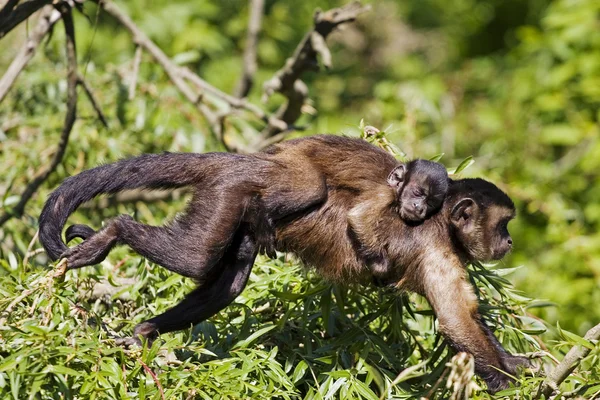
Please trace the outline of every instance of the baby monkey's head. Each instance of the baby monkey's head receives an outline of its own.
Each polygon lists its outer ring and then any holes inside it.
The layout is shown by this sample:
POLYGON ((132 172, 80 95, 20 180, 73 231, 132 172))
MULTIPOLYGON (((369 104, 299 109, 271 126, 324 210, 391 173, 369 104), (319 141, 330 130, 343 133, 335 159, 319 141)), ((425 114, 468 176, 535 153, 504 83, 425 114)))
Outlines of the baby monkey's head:
POLYGON ((396 197, 400 207, 400 215, 402 219, 408 222, 420 222, 439 210, 440 209, 448 191, 448 186, 449 180, 447 172, 444 166, 438 163, 426 160, 418 159, 401 165, 395 168, 389 175, 387 180, 389 185, 396 190, 396 197))

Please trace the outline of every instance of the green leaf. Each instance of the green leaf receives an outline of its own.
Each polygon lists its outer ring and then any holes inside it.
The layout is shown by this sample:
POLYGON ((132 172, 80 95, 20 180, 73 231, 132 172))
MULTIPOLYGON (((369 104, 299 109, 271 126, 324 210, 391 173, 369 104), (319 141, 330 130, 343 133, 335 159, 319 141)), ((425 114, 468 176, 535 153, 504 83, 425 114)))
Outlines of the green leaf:
POLYGON ((240 349, 245 348, 249 346, 257 339, 268 332, 276 328, 278 326, 276 325, 271 325, 263 328, 255 332, 245 339, 237 342, 232 348, 233 349, 240 349))
POLYGON ((473 156, 470 156, 466 158, 453 170, 449 170, 448 173, 450 175, 456 175, 458 174, 470 166, 475 162, 473 158, 473 156))
POLYGON ((45 373, 50 373, 67 375, 74 376, 79 376, 82 374, 81 373, 73 369, 60 365, 50 365, 43 369, 44 374, 45 373))

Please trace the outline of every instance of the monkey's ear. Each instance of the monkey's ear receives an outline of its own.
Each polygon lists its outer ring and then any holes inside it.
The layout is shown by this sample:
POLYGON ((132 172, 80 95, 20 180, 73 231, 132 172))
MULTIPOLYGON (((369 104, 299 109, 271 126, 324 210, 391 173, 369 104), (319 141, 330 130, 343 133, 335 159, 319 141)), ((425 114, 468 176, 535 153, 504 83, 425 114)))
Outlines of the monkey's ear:
POLYGON ((405 164, 401 164, 401 165, 393 169, 391 173, 388 176, 387 181, 390 186, 394 188, 397 188, 401 186, 404 180, 404 179, 406 172, 406 166, 405 164))
POLYGON ((473 199, 469 198, 464 198, 457 203, 453 208, 451 212, 451 220, 454 225, 461 227, 466 227, 470 225, 476 218, 479 212, 479 208, 477 204, 473 199))

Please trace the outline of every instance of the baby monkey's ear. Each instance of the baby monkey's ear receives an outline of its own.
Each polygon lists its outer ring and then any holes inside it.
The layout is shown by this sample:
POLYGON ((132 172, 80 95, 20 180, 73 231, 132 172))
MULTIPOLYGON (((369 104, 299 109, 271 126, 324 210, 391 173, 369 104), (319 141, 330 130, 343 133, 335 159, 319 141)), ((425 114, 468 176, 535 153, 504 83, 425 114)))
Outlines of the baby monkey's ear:
POLYGON ((394 168, 388 176, 387 181, 389 185, 393 188, 397 189, 397 188, 401 187, 404 181, 406 172, 406 164, 402 164, 395 168, 394 168))

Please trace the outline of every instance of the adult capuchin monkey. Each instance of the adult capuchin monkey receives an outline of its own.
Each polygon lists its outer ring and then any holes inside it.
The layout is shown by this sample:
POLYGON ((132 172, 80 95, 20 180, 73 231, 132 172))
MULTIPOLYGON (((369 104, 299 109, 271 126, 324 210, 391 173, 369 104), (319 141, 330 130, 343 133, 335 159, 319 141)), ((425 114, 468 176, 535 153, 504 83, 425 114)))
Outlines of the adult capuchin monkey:
POLYGON ((491 183, 478 179, 451 180, 441 210, 414 227, 399 217, 397 187, 387 182, 388 175, 400 165, 390 154, 362 140, 328 135, 322 135, 280 143, 252 155, 238 155, 225 153, 144 155, 91 169, 67 179, 49 198, 40 217, 40 239, 52 261, 65 257, 68 270, 101 262, 116 244, 126 244, 150 260, 172 271, 198 280, 199 286, 173 308, 136 326, 132 337, 122 343, 139 343, 140 337, 152 340, 162 333, 185 329, 210 317, 231 303, 245 287, 256 255, 272 241, 276 250, 292 252, 330 281, 369 283, 372 276, 361 255, 363 251, 384 256, 388 270, 387 279, 397 287, 417 292, 428 299, 439 321, 439 328, 456 350, 469 352, 475 359, 476 371, 486 382, 490 391, 507 388, 518 366, 529 365, 526 359, 508 354, 479 316, 474 291, 467 278, 465 264, 471 261, 499 260, 510 250, 512 242, 506 226, 516 213, 511 199, 491 183), (101 194, 136 188, 163 189, 183 186, 193 187, 193 196, 184 214, 165 226, 148 226, 123 215, 110 220, 98 232, 82 224, 67 228, 67 239, 78 236, 86 240, 69 249, 60 236, 68 217, 81 204, 101 194), (357 211, 368 198, 369 209, 357 211))
MULTIPOLYGON (((426 160, 417 159, 396 167, 387 177, 388 184, 395 189, 396 195, 395 206, 401 218, 410 225, 415 225, 422 222, 440 209, 448 191, 449 179, 447 172, 444 166, 438 163, 426 160)), ((358 252, 373 275, 375 283, 380 286, 384 284, 391 271, 391 266, 383 248, 379 246, 366 246, 360 244, 368 242, 368 238, 364 237, 357 241, 358 252)), ((350 211, 348 222, 355 234, 362 230, 365 231, 364 223, 369 220, 373 208, 377 208, 380 204, 380 199, 370 193, 364 193, 362 197, 350 211)), ((378 224, 376 220, 370 223, 378 224)))

